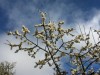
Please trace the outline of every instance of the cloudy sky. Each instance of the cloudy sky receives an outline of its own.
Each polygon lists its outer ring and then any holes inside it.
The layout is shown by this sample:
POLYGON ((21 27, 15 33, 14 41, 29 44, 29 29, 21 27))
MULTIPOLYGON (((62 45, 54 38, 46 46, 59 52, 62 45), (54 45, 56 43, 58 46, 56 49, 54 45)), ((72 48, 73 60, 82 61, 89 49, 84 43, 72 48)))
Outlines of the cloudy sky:
MULTIPOLYGON (((39 10, 44 11, 47 13, 48 17, 47 19, 49 20, 50 19, 55 22, 59 21, 60 20, 64 20, 65 22, 65 26, 78 28, 78 25, 84 25, 86 28, 87 33, 89 29, 89 27, 91 27, 95 29, 100 29, 100 0, 0 0, 0 62, 4 61, 17 62, 16 67, 16 75, 41 75, 39 74, 45 75, 52 74, 53 70, 47 67, 49 66, 44 67, 43 70, 35 69, 34 68, 34 62, 35 60, 28 56, 27 53, 23 52, 18 52, 20 53, 15 54, 13 50, 12 52, 8 46, 4 44, 6 41, 8 39, 14 42, 16 42, 17 41, 13 38, 8 37, 6 34, 7 31, 12 30, 12 31, 17 29, 21 29, 21 26, 24 25, 31 29, 31 30, 33 29, 34 31, 34 25, 40 23, 40 19, 39 10)), ((40 54, 39 57, 40 57, 44 56, 40 54)))

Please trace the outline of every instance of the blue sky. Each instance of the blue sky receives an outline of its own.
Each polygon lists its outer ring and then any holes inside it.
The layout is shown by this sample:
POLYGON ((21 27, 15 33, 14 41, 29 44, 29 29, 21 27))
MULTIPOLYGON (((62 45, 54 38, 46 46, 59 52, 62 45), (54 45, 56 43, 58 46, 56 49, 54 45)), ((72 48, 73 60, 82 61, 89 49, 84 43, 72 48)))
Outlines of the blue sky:
MULTIPOLYGON (((3 31, 4 32, 8 30, 10 30, 16 26, 16 22, 18 21, 24 23, 25 23, 23 19, 27 19, 27 18, 29 19, 28 22, 32 22, 33 24, 32 19, 36 20, 35 19, 36 17, 39 13, 38 14, 38 10, 45 11, 48 13, 50 13, 50 12, 54 14, 58 14, 57 13, 61 16, 58 17, 65 20, 68 20, 68 23, 73 23, 75 20, 75 18, 80 18, 80 16, 83 20, 87 20, 89 19, 94 15, 95 11, 95 10, 99 10, 100 8, 100 0, 29 0, 31 1, 27 0, 22 1, 24 0, 0 0, 0 18, 1 16, 0 21, 0 29, 1 35, 3 31), (9 26, 10 24, 10 28, 9 26), (77 14, 78 13, 80 14, 77 14), (67 16, 64 16, 65 15, 67 16), (34 17, 35 15, 35 18, 34 17)), ((49 15, 52 17, 55 17, 51 15, 49 15)))
MULTIPOLYGON (((76 27, 77 29, 77 24, 83 25, 83 23, 86 27, 86 29, 88 33, 88 28, 91 27, 95 28, 100 29, 100 0, 0 0, 0 37, 0 45, 1 43, 0 50, 1 51, 0 56, 1 56, 0 61, 8 60, 9 61, 18 61, 17 70, 21 67, 19 67, 23 60, 24 61, 28 60, 29 61, 26 62, 31 64, 29 65, 27 65, 28 69, 31 68, 32 68, 33 63, 31 63, 33 60, 26 55, 28 54, 20 53, 18 55, 13 53, 13 52, 9 50, 9 47, 5 48, 5 45, 2 43, 6 42, 5 40, 9 38, 10 39, 16 42, 15 40, 8 37, 7 37, 5 33, 10 30, 20 29, 23 24, 32 29, 35 29, 33 28, 35 24, 40 23, 40 20, 39 15, 40 17, 38 10, 43 11, 45 11, 50 19, 56 22, 60 20, 64 20, 65 22, 65 26, 72 27, 76 27), (24 60, 24 56, 28 57, 24 60), (21 56, 22 58, 19 57, 21 56), (12 57, 13 55, 13 59, 12 57)), ((22 74, 21 71, 18 71, 17 75, 21 75, 22 74)), ((29 73, 27 72, 27 73, 23 75, 27 75, 29 73)), ((30 74, 31 75, 34 73, 32 72, 30 74)), ((46 75, 46 74, 48 71, 47 72, 43 74, 46 75)), ((22 68, 24 72, 26 69, 25 70, 22 68)), ((36 74, 39 75, 39 74, 40 73, 36 74)))

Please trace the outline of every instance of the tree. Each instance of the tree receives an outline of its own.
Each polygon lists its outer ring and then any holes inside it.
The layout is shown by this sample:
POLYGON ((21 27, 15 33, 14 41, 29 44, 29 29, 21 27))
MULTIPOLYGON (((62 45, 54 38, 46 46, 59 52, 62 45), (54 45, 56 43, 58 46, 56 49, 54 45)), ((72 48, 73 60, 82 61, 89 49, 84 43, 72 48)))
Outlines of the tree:
MULTIPOLYGON (((73 28, 69 28, 64 29, 62 26, 64 23, 64 21, 60 21, 57 23, 53 23, 55 22, 49 21, 47 24, 46 18, 46 14, 43 12, 41 12, 41 24, 35 25, 35 31, 33 35, 37 41, 38 42, 35 42, 28 37, 31 33, 30 31, 27 27, 23 26, 22 27, 22 31, 15 30, 17 31, 13 32, 8 32, 8 35, 12 35, 13 36, 17 39, 21 40, 22 41, 18 44, 12 44, 12 43, 8 41, 8 45, 12 48, 17 47, 18 49, 14 52, 16 53, 21 50, 27 51, 29 56, 34 57, 34 59, 36 55, 39 51, 43 51, 45 58, 41 60, 37 61, 35 67, 39 67, 41 69, 44 65, 48 64, 51 68, 51 66, 55 67, 53 68, 55 72, 54 75, 65 75, 69 74, 74 75, 99 75, 100 73, 99 69, 96 73, 95 68, 91 68, 92 64, 99 64, 100 62, 100 30, 94 30, 94 33, 98 34, 98 42, 95 42, 94 36, 92 34, 93 39, 95 43, 94 45, 94 43, 90 41, 90 32, 91 34, 93 30, 91 27, 88 34, 85 33, 85 34, 81 31, 81 27, 80 30, 81 34, 76 34, 74 33, 75 29, 73 28), (65 57, 70 58, 69 62, 67 64, 65 63, 67 66, 70 65, 70 72, 65 70, 61 67, 62 64, 60 63, 62 58, 64 58, 65 57), (65 35, 67 39, 67 37, 71 37, 73 39, 64 41, 65 37, 65 35), (76 46, 76 45, 84 43, 80 48, 76 46), (25 46, 23 47, 24 44, 28 44, 28 46, 26 48, 25 46), (42 47, 40 44, 38 43, 42 43, 42 47)), ((84 30, 85 32, 85 27, 84 26, 84 30)))
POLYGON ((0 65, 0 75, 14 75, 13 68, 14 70, 15 64, 16 63, 10 63, 6 61, 7 62, 1 62, 0 65))

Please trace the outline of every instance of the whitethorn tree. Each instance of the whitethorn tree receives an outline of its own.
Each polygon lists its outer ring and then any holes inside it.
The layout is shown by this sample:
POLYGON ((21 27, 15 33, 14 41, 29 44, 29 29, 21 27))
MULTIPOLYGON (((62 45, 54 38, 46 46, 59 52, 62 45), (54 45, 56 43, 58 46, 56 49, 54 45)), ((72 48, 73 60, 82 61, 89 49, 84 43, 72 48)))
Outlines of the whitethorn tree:
MULTIPOLYGON (((51 66, 55 67, 53 68, 55 72, 54 75, 70 75, 68 74, 75 75, 100 75, 100 71, 98 68, 98 71, 95 71, 95 67, 93 68, 91 68, 92 64, 99 64, 100 67, 100 64, 100 34, 100 30, 94 30, 94 33, 97 33, 98 37, 98 42, 94 44, 94 43, 90 41, 90 33, 86 34, 83 34, 80 30, 81 34, 75 34, 74 31, 76 29, 72 28, 66 28, 66 29, 61 26, 64 24, 64 21, 60 21, 57 23, 55 23, 51 21, 48 22, 50 23, 47 23, 46 18, 46 14, 43 12, 41 12, 41 24, 38 24, 34 26, 35 31, 34 34, 32 34, 37 40, 37 42, 35 42, 29 38, 27 37, 32 33, 26 26, 22 26, 22 31, 15 30, 17 31, 13 32, 8 32, 8 35, 12 35, 13 36, 17 39, 21 40, 22 41, 18 44, 14 43, 13 45, 9 40, 7 44, 12 48, 17 47, 18 49, 14 52, 17 53, 19 51, 23 50, 28 52, 28 55, 35 58, 36 54, 40 51, 43 51, 44 53, 45 58, 41 60, 37 61, 36 60, 36 65, 33 67, 39 67, 41 69, 44 65, 48 64, 51 68, 51 66), (65 70, 61 67, 62 63, 60 63, 62 58, 66 57, 69 58, 70 58, 69 62, 70 66, 71 64, 70 69, 71 67, 70 72, 65 70), (73 38, 71 40, 67 40, 67 38, 64 38, 64 36, 69 36, 73 38), (84 43, 80 48, 75 45, 77 44, 81 44, 84 43), (24 43, 25 44, 28 43, 28 45, 27 47, 23 47, 24 43), (38 44, 41 42, 42 44, 42 46, 38 44), (60 46, 58 45, 60 42, 60 46), (65 42, 64 39, 66 39, 66 40, 65 42)), ((90 31, 92 34, 92 30, 90 27, 90 31)), ((93 35, 92 37, 94 37, 93 35)), ((94 40, 95 42, 95 39, 94 40)))

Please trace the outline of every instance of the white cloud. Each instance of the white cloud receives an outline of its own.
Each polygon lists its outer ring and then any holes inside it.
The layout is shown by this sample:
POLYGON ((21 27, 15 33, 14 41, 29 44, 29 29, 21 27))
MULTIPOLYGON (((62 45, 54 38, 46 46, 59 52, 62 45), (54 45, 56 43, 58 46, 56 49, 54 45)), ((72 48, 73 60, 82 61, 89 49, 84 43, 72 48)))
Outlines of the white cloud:
POLYGON ((95 43, 94 42, 93 37, 94 35, 94 38, 96 42, 100 41, 99 39, 98 41, 98 36, 99 38, 98 33, 97 35, 94 31, 96 28, 96 30, 100 30, 100 11, 98 11, 100 10, 96 11, 94 16, 89 20, 85 21, 77 21, 76 26, 77 31, 80 32, 79 26, 79 24, 84 35, 85 33, 86 31, 87 35, 88 34, 90 30, 91 42, 95 43), (91 26, 92 31, 91 33, 90 28, 91 26), (85 31, 84 33, 84 26, 85 27, 85 31), (93 36, 92 34, 93 33, 93 36))

